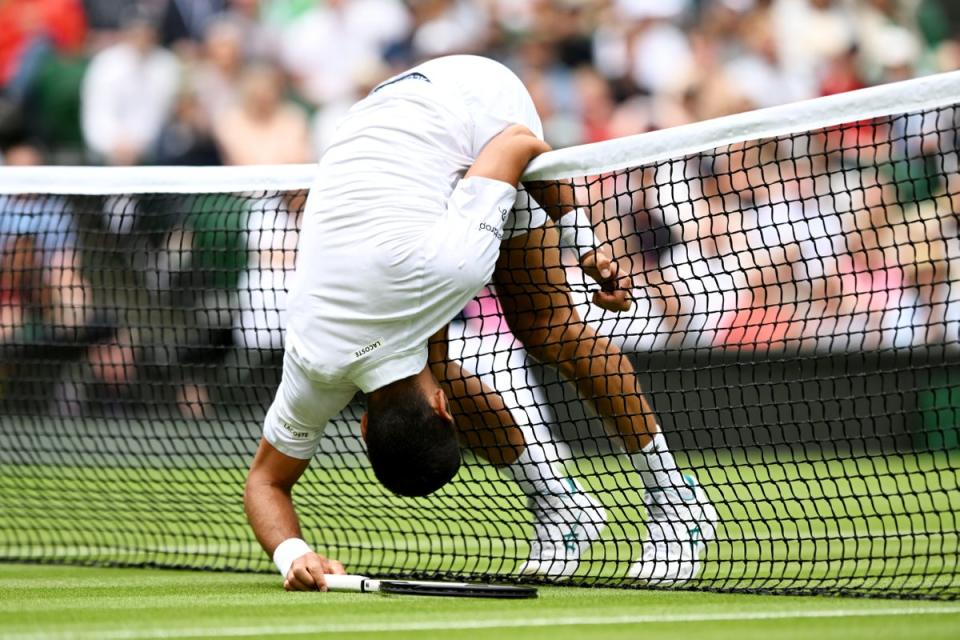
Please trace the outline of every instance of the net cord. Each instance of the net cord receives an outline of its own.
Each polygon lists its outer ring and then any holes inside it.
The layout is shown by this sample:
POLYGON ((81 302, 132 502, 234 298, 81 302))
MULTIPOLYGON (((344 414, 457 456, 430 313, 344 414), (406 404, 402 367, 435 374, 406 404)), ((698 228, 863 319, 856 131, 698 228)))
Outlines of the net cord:
MULTIPOLYGON (((733 115, 683 126, 553 151, 535 159, 524 176, 524 180, 548 180, 594 175, 651 164, 741 142, 799 133, 879 117, 939 108, 960 102, 960 70, 861 90, 733 115)), ((316 175, 316 164, 224 167, 0 167, 0 194, 43 193, 70 195, 114 195, 136 193, 222 193, 305 189, 310 187, 316 175)))

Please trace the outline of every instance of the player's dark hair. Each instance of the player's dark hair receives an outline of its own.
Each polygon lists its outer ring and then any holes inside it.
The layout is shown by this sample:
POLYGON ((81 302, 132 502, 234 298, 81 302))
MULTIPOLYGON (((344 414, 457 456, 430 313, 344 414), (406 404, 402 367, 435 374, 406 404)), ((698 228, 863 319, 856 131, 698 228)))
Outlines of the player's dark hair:
POLYGON ((441 488, 455 476, 461 463, 459 443, 453 425, 437 414, 417 383, 406 379, 368 396, 366 441, 368 454, 374 473, 383 486, 397 495, 409 497, 426 496, 441 488))

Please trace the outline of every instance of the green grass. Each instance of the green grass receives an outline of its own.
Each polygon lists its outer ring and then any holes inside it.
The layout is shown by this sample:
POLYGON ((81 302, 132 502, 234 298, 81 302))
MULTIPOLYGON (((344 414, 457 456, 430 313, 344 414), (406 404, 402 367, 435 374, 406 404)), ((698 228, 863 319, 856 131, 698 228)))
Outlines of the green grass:
POLYGON ((315 637, 400 640, 407 638, 534 639, 704 638, 757 639, 797 637, 827 639, 956 638, 960 627, 960 605, 952 603, 702 593, 544 587, 536 601, 501 601, 349 594, 284 593, 278 576, 141 569, 110 569, 0 564, 0 637, 7 639, 121 640, 131 638, 261 637, 282 638, 315 637))
MULTIPOLYGON (((825 460, 768 450, 734 456, 712 452, 691 454, 683 464, 696 470, 721 518, 717 541, 709 547, 703 572, 694 586, 728 589, 794 590, 815 588, 883 594, 895 591, 919 595, 960 595, 960 526, 959 456, 955 453, 852 457, 825 460)), ((103 467, 0 465, 0 557, 9 560, 48 560, 270 571, 271 567, 249 532, 240 504, 244 469, 201 466, 193 468, 103 467)), ((429 500, 407 501, 385 494, 362 468, 313 468, 298 488, 297 497, 308 538, 356 572, 466 575, 510 574, 526 556, 530 530, 521 494, 486 465, 470 464, 456 481, 429 500)), ((606 505, 610 523, 602 539, 591 548, 575 579, 581 583, 616 586, 639 551, 645 516, 635 473, 625 473, 624 460, 613 456, 577 460, 569 470, 606 505)))

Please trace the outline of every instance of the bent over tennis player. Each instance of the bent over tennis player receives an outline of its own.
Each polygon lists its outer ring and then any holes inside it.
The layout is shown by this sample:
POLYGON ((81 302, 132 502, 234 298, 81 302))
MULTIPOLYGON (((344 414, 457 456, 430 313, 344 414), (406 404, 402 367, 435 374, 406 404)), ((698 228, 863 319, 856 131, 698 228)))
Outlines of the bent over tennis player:
MULTIPOLYGON (((368 407, 361 424, 372 468, 382 485, 401 496, 429 495, 453 478, 461 464, 458 437, 445 388, 450 378, 428 363, 428 341, 435 345, 445 326, 492 278, 502 242, 528 235, 528 231, 568 216, 573 191, 536 190, 542 205, 515 209, 519 179, 531 159, 548 150, 533 103, 519 79, 499 63, 475 56, 453 56, 427 62, 380 85, 346 115, 322 160, 306 206, 297 267, 290 289, 283 378, 264 423, 264 435, 246 480, 245 509, 256 536, 284 576, 286 589, 324 589, 323 573, 343 573, 343 566, 312 551, 303 540, 290 492, 314 455, 326 423, 346 406, 359 389, 367 393, 368 407)), ((660 544, 686 544, 678 553, 689 555, 692 530, 704 526, 684 503, 706 502, 698 488, 679 473, 654 422, 642 418, 630 427, 637 435, 628 451, 647 457, 648 496, 658 492, 668 496, 653 502, 664 518, 660 544)), ((593 302, 611 311, 629 308, 628 283, 605 250, 591 247, 581 255, 581 265, 602 287, 593 302)), ((538 492, 567 492, 563 483, 551 482, 549 463, 528 455, 521 467, 541 481, 525 483, 538 492)), ((532 544, 533 573, 553 573, 539 570, 534 556, 546 543, 556 550, 569 539, 532 544)), ((596 522, 583 544, 574 544, 576 557, 595 538, 603 522, 596 522)), ((601 510, 581 501, 575 503, 595 520, 604 518, 601 510)), ((517 453, 492 462, 508 465, 517 461, 517 453)), ((603 360, 622 376, 623 363, 603 360)), ((560 521, 580 515, 561 510, 560 521)), ((488 388, 474 393, 495 396, 488 388)), ((599 410, 603 399, 591 398, 599 410)))

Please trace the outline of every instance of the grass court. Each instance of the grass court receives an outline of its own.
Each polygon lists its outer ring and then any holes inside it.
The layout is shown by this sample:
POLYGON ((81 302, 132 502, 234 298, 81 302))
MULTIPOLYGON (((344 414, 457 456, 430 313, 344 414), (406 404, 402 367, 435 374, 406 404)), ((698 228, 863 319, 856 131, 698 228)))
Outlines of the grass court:
POLYGON ((537 600, 515 601, 453 599, 365 594, 284 593, 277 576, 145 569, 114 569, 8 564, 0 567, 0 637, 10 640, 119 640, 141 638, 340 638, 401 640, 409 638, 532 639, 566 640, 654 638, 660 640, 687 638, 762 639, 770 638, 867 639, 891 638, 952 639, 960 633, 960 603, 821 597, 802 597, 555 587, 543 587, 537 600))

